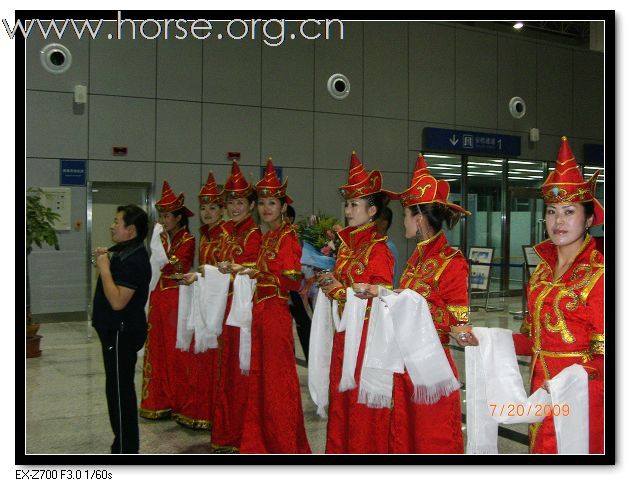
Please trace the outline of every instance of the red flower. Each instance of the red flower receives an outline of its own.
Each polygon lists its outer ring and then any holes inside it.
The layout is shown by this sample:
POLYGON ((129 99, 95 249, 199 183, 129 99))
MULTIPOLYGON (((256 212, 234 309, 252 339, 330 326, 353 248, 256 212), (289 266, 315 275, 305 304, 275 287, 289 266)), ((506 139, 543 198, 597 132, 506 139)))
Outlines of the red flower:
POLYGON ((320 252, 326 256, 330 256, 332 250, 329 246, 325 246, 321 248, 320 252))
POLYGON ((326 235, 329 239, 333 240, 335 238, 335 234, 334 232, 330 230, 326 230, 326 235))

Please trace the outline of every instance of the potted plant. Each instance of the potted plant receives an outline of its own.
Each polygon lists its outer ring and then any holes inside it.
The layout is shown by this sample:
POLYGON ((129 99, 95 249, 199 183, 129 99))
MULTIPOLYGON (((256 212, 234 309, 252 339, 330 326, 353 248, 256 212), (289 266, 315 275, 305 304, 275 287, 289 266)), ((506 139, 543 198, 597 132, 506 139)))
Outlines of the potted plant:
POLYGON ((32 251, 34 244, 41 248, 44 243, 59 250, 58 236, 54 228, 54 222, 59 219, 59 215, 47 207, 42 204, 41 199, 44 195, 44 191, 38 187, 31 187, 27 189, 26 206, 26 324, 26 336, 27 358, 32 357, 37 357, 42 354, 39 348, 39 342, 42 336, 36 335, 40 324, 32 322, 30 293, 29 256, 32 251))

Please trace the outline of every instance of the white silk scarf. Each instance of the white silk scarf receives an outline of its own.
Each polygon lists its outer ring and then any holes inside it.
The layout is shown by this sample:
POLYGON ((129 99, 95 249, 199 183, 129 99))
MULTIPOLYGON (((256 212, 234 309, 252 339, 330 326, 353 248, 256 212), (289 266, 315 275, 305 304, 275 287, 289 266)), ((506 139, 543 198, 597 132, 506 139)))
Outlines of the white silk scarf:
POLYGON ((368 300, 357 298, 352 288, 347 288, 346 293, 346 300, 342 316, 338 327, 338 331, 345 331, 344 350, 342 373, 341 379, 339 385, 339 391, 342 392, 356 387, 355 377, 354 376, 355 372, 365 316, 368 300))
POLYGON ((548 409, 553 416, 558 454, 587 454, 589 449, 588 382, 587 372, 578 363, 566 368, 549 381, 550 393, 540 388, 528 398, 517 363, 512 334, 508 329, 475 327, 474 332, 480 346, 467 346, 465 350, 466 380, 467 454, 497 454, 498 424, 535 423, 544 420, 544 410, 548 409), (562 411, 568 409, 568 414, 562 411))
POLYGON ((309 344, 308 381, 309 391, 311 398, 317 407, 317 414, 323 418, 327 417, 326 411, 329 395, 329 378, 334 330, 333 325, 333 314, 337 312, 336 301, 331 302, 319 288, 316 298, 311 325, 309 344))
POLYGON ((362 368, 359 392, 359 402, 372 407, 390 407, 391 403, 394 373, 403 373, 406 367, 414 387, 412 401, 418 404, 432 404, 449 395, 460 387, 446 356, 433 322, 428 304, 422 296, 409 289, 396 293, 381 287, 379 293, 379 298, 374 298, 369 323, 365 355, 362 368))
POLYGON ((251 355, 251 330, 253 302, 252 301, 256 284, 256 280, 250 278, 246 275, 239 274, 234 278, 233 289, 233 294, 230 312, 226 321, 226 325, 232 326, 240 328, 239 348, 239 364, 242 374, 249 375, 251 355))
POLYGON ((150 263, 152 274, 149 287, 149 294, 153 291, 157 285, 161 274, 161 270, 168 262, 168 258, 161 241, 160 235, 163 231, 163 226, 159 223, 155 224, 150 244, 151 255, 150 258, 150 263))
POLYGON ((194 322, 200 320, 195 302, 195 293, 198 293, 198 285, 195 283, 189 286, 185 285, 180 285, 179 290, 178 311, 177 322, 176 349, 184 351, 189 351, 192 339, 195 329, 194 322))
POLYGON ((195 294, 195 302, 200 319, 196 322, 195 329, 195 353, 202 352, 208 349, 214 349, 218 347, 217 337, 222 333, 222 324, 225 313, 229 289, 230 275, 221 273, 216 266, 208 265, 204 265, 204 276, 198 275, 197 280, 194 284, 198 285, 198 290, 195 294))

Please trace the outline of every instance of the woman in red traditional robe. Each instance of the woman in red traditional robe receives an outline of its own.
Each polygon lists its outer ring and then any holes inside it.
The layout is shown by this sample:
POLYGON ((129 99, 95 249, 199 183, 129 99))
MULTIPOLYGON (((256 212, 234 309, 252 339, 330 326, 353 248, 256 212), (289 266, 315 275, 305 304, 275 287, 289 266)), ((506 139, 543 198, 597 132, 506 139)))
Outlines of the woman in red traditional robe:
POLYGON ((176 348, 177 324, 179 296, 179 283, 184 273, 189 271, 193 263, 195 247, 195 239, 188 231, 188 218, 194 214, 184 205, 184 195, 175 196, 167 181, 164 181, 161 198, 155 205, 159 213, 159 221, 162 225, 161 241, 169 262, 161 268, 160 278, 150 296, 148 318, 148 334, 144 352, 142 398, 139 412, 140 416, 149 419, 163 419, 179 413, 182 408, 182 398, 188 385, 187 364, 185 354, 176 348))
MULTIPOLYGON (((219 362, 218 386, 216 391, 211 440, 211 451, 215 453, 235 453, 239 451, 248 392, 248 376, 241 373, 239 359, 240 328, 226 325, 225 321, 231 308, 232 284, 230 288, 222 330, 219 362)), ((219 270, 225 273, 231 272, 229 265, 235 263, 247 267, 254 267, 257 259, 262 238, 261 230, 250 214, 255 205, 256 195, 251 185, 242 174, 238 164, 234 160, 231 173, 224 186, 224 192, 229 219, 223 226, 220 246, 215 256, 219 270)))
MULTIPOLYGON (((187 356, 188 364, 188 388, 182 399, 183 403, 181 411, 174 415, 175 420, 180 424, 193 429, 211 429, 217 378, 219 349, 209 349, 198 353, 194 352, 194 337, 187 356)), ((223 194, 219 190, 211 170, 206 183, 202 188, 198 196, 200 205, 199 210, 201 220, 204 224, 200 228, 201 238, 199 246, 199 263, 201 272, 204 264, 217 266, 216 258, 222 235, 224 205, 223 194)), ((196 279, 196 273, 189 273, 183 277, 187 285, 196 279)))
MULTIPOLYGON (((448 347, 450 331, 468 331, 468 265, 461 252, 450 247, 442 229, 444 224, 450 229, 457 223, 464 209, 447 201, 450 188, 448 182, 434 179, 431 175, 424 159, 421 154, 417 160, 411 185, 408 189, 399 195, 404 212, 405 237, 409 239, 416 237, 419 241, 408 262, 400 281, 400 289, 413 289, 427 300, 437 332, 454 375, 458 378, 458 372, 448 347)), ((414 387, 407 371, 394 374, 394 403, 392 411, 390 446, 390 453, 444 453, 455 454, 464 452, 461 424, 461 407, 459 390, 443 397, 433 404, 417 404, 412 401, 414 387)))
MULTIPOLYGON (((575 363, 582 364, 589 375, 589 453, 604 453, 604 257, 596 248, 595 240, 587 233, 589 227, 604 223, 604 210, 594 196, 598 173, 585 183, 567 141, 563 136, 555 168, 542 187, 546 208, 545 222, 549 239, 533 247, 541 259, 528 284, 528 313, 520 334, 514 336, 517 355, 532 355, 531 374, 531 391, 535 391, 565 368, 575 363)), ((557 454, 553 416, 548 416, 540 423, 530 425, 530 453, 557 454)))
MULTIPOLYGON (((530 279, 527 290, 528 311, 520 333, 514 335, 516 354, 531 356, 531 392, 547 387, 546 382, 571 365, 580 363, 588 373, 589 427, 589 454, 604 453, 604 260, 587 228, 604 223, 604 209, 594 195, 598 173, 585 183, 567 141, 563 136, 555 168, 541 187, 546 205, 545 223, 549 238, 534 247, 541 260, 530 279)), ((553 416, 548 416, 542 422, 529 425, 530 453, 557 454, 557 446, 553 416)), ((478 344, 473 335, 472 340, 461 344, 478 344)))
MULTIPOLYGON (((454 376, 458 378, 458 372, 448 347, 450 332, 466 332, 470 330, 468 323, 468 265, 461 252, 450 247, 442 229, 444 224, 451 230, 466 210, 447 201, 450 188, 448 182, 435 179, 430 173, 424 158, 419 154, 410 187, 400 194, 389 194, 393 198, 400 198, 404 213, 405 238, 419 240, 400 279, 400 290, 413 289, 427 300, 432 318, 454 376)), ((406 369, 404 373, 395 373, 390 424, 389 452, 400 454, 455 454, 464 452, 461 424, 460 391, 455 391, 432 404, 420 404, 413 401, 415 387, 406 369)), ((363 297, 372 298, 378 296, 378 289, 373 285, 361 285, 365 290, 363 297)))
MULTIPOLYGON (((387 237, 378 235, 374 221, 379 217, 385 198, 381 190, 382 178, 379 171, 367 172, 354 152, 351 159, 348 183, 339 189, 346 201, 345 212, 348 226, 338 233, 342 243, 338 251, 335 267, 331 274, 323 273, 319 278, 319 285, 329 298, 339 301, 340 313, 346 300, 346 289, 356 283, 368 283, 392 288, 394 265, 393 256, 386 243, 387 237)), ((339 386, 341 380, 344 352, 345 331, 334 334, 330 371, 330 385, 326 447, 326 453, 388 453, 390 408, 370 408, 366 405, 358 403, 358 387, 340 393, 339 386)), ((366 343, 369 314, 368 309, 363 326, 357 361, 362 363, 366 343)), ((356 365, 354 382, 360 382, 361 365, 356 365)))
POLYGON ((255 269, 233 268, 256 279, 252 320, 252 342, 248 400, 240 449, 240 453, 273 453, 294 454, 311 452, 305 430, 300 387, 296 366, 292 319, 288 304, 289 291, 296 291, 300 288, 301 270, 301 248, 294 228, 284 217, 287 206, 293 200, 286 194, 287 180, 281 185, 270 158, 263 179, 257 183, 258 211, 261 218, 269 227, 269 231, 264 234, 255 269))

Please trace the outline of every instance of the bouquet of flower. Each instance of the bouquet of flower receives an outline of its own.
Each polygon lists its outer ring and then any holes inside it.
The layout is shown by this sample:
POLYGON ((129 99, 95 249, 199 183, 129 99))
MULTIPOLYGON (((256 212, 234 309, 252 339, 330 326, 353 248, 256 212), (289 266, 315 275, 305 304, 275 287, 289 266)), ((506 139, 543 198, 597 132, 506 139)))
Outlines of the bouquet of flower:
POLYGON ((300 239, 303 244, 303 249, 302 264, 309 265, 317 268, 326 269, 332 269, 334 266, 336 255, 341 242, 337 234, 342 228, 340 222, 336 219, 332 217, 319 216, 311 215, 309 218, 299 221, 296 226, 296 230, 300 239))

